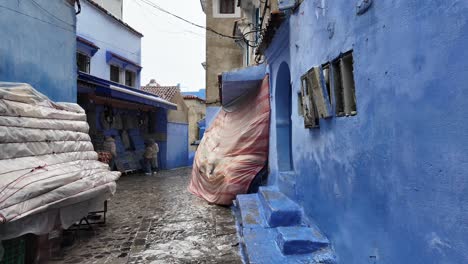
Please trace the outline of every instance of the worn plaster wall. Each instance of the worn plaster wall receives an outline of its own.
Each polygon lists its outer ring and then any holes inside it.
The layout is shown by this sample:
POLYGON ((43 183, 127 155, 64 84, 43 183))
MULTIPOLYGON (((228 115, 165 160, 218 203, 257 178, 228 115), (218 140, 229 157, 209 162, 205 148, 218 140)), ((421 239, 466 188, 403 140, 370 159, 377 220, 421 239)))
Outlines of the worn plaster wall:
POLYGON ((204 101, 202 101, 195 99, 184 99, 185 102, 189 110, 188 113, 189 125, 188 130, 189 136, 188 143, 190 151, 194 151, 196 150, 196 146, 191 146, 190 144, 199 139, 199 130, 197 122, 204 118, 205 118, 206 112, 206 107, 204 103, 204 101))
MULTIPOLYGON (((103 79, 110 80, 110 66, 106 60, 106 51, 110 51, 136 63, 141 65, 141 37, 131 31, 120 24, 111 17, 97 9, 86 1, 81 1, 82 10, 77 19, 77 34, 94 43, 100 48, 91 59, 90 74, 103 79)), ((140 73, 137 73, 135 84, 135 88, 140 88, 140 73)), ((123 78, 122 83, 125 82, 123 78)))
MULTIPOLYGON (((243 63, 243 50, 231 39, 218 36, 208 31, 207 30, 206 39, 206 102, 207 106, 220 106, 218 75, 223 72, 242 67, 243 63)), ((234 28, 234 22, 241 18, 217 18, 213 17, 213 0, 207 0, 205 9, 206 17, 206 26, 211 28, 220 33, 231 36, 234 28)))
POLYGON ((171 101, 172 103, 177 104, 177 110, 169 110, 168 113, 168 122, 183 123, 188 123, 188 112, 189 110, 180 92, 176 93, 171 101))
POLYGON ((74 6, 68 1, 63 0, 59 1, 35 0, 36 4, 31 1, 12 1, 0 0, 0 81, 17 82, 27 82, 54 101, 76 102, 76 41, 75 28, 76 22, 74 6), (53 16, 60 18, 59 20, 53 16))
POLYGON ((305 212, 331 240, 341 263, 353 264, 372 263, 422 263, 444 264, 466 263, 468 259, 468 177, 468 124, 464 119, 468 115, 467 100, 468 53, 463 52, 468 41, 468 2, 459 0, 449 1, 375 1, 370 9, 360 17, 356 15, 356 1, 331 1, 304 1, 278 32, 267 53, 272 90, 272 115, 270 157, 270 181, 303 206, 305 212), (300 89, 300 76, 314 66, 319 66, 352 48, 354 56, 354 71, 358 115, 353 117, 335 117, 320 121, 320 129, 305 129, 297 110, 297 94, 300 89), (283 111, 275 99, 279 66, 285 62, 289 65, 292 85, 292 152, 293 170, 279 173, 277 163, 278 153, 275 111, 283 111))

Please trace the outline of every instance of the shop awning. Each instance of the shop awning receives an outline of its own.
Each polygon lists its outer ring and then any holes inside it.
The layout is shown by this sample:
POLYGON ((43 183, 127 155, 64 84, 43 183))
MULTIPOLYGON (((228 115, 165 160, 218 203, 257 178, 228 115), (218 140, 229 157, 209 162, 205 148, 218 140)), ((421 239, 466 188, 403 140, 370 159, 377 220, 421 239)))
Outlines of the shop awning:
POLYGON ((246 95, 258 89, 262 81, 265 76, 266 71, 266 67, 263 63, 262 65, 248 67, 237 70, 222 73, 222 88, 222 103, 224 107, 228 106, 234 102, 237 98, 241 98, 246 95))
POLYGON ((118 99, 141 104, 173 110, 177 110, 177 105, 167 101, 153 94, 113 82, 106 80, 81 72, 78 72, 78 81, 83 83, 86 85, 78 85, 78 91, 81 93, 94 94, 100 96, 118 99))

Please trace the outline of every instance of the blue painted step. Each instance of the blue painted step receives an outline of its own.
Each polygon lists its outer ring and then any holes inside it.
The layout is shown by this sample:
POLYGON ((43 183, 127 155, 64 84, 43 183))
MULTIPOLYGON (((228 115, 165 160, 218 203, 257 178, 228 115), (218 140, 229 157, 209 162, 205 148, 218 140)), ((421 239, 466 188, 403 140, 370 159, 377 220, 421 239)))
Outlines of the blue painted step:
POLYGON ((311 253, 288 255, 282 253, 275 243, 275 239, 278 235, 277 228, 244 228, 243 233, 243 238, 246 250, 245 259, 246 263, 257 264, 332 264, 336 263, 335 255, 331 247, 326 247, 311 253))
POLYGON ((245 263, 266 264, 336 264, 336 259, 334 252, 327 239, 322 235, 317 227, 309 227, 304 224, 309 222, 302 213, 302 209, 285 195, 270 187, 261 187, 258 194, 238 195, 235 200, 233 209, 236 217, 240 237, 241 251, 245 259, 245 263))
POLYGON ((240 218, 242 227, 248 227, 252 228, 257 227, 264 227, 266 226, 264 214, 260 206, 260 202, 259 198, 257 194, 247 194, 243 195, 238 195, 236 198, 236 203, 240 212, 240 218))
POLYGON ((259 192, 259 196, 262 206, 264 210, 265 216, 267 222, 270 227, 287 226, 291 226, 300 225, 302 221, 302 212, 300 207, 286 196, 277 190, 271 187, 260 187, 259 192))
POLYGON ((276 241, 278 246, 285 255, 302 254, 312 253, 316 251, 324 248, 329 245, 329 241, 322 235, 318 229, 311 227, 277 227, 278 235, 276 241))

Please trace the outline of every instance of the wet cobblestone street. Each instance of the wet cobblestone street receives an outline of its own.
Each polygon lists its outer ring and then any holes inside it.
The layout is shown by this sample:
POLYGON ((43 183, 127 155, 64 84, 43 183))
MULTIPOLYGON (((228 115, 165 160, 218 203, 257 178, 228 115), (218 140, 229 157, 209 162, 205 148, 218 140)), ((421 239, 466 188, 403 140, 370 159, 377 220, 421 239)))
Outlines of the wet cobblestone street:
POLYGON ((210 205, 205 201, 190 194, 186 189, 191 169, 186 168, 161 172, 156 176, 132 175, 122 176, 118 182, 116 195, 109 202, 108 206, 107 225, 100 227, 95 227, 95 234, 91 231, 79 231, 79 237, 71 247, 65 249, 63 260, 49 262, 53 263, 203 263, 242 263, 238 254, 239 248, 233 216, 229 208, 210 205))

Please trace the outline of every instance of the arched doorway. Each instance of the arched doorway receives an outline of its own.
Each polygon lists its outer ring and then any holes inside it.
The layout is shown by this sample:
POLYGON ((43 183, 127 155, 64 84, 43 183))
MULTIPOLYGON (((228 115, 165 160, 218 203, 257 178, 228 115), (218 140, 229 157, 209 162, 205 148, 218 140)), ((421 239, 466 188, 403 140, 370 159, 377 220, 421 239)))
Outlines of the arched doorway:
POLYGON ((291 103, 292 99, 292 94, 290 72, 288 64, 284 62, 279 67, 276 77, 275 98, 276 112, 276 147, 278 159, 278 167, 279 171, 289 171, 293 170, 292 153, 291 145, 292 145, 291 117, 292 109, 291 103))

